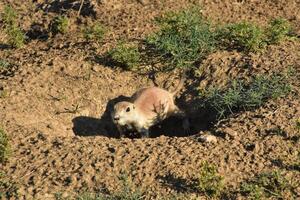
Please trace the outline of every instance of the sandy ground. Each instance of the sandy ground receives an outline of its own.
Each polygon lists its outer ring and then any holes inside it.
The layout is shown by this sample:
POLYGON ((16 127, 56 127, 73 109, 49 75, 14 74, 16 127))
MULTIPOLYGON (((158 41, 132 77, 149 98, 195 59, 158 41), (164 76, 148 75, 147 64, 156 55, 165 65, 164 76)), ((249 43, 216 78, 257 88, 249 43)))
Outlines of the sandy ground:
MULTIPOLYGON (((0 167, 8 178, 18 183, 20 199, 53 199, 56 194, 72 195, 83 191, 100 192, 113 192, 120 188, 118 177, 123 171, 127 173, 136 185, 141 187, 150 199, 160 199, 163 195, 178 193, 190 193, 203 198, 195 189, 194 185, 202 161, 208 161, 217 165, 220 174, 224 176, 227 190, 233 191, 231 199, 243 198, 236 192, 241 182, 263 172, 281 168, 294 183, 298 183, 297 194, 300 199, 300 172, 290 167, 291 163, 296 162, 300 147, 299 132, 296 128, 295 121, 300 118, 299 86, 300 70, 300 45, 299 40, 283 42, 275 46, 269 46, 264 53, 247 55, 234 51, 218 51, 212 54, 199 65, 203 79, 189 77, 178 104, 190 114, 192 135, 185 136, 175 119, 171 119, 153 131, 152 138, 146 139, 116 139, 117 133, 108 116, 107 110, 121 95, 130 96, 136 89, 153 84, 147 76, 107 66, 94 58, 114 46, 119 39, 124 38, 131 40, 142 38, 155 29, 152 19, 167 11, 186 7, 190 1, 158 1, 152 0, 132 1, 86 1, 80 17, 76 19, 77 10, 79 5, 70 1, 24 1, 3 0, 0 4, 1 11, 4 4, 10 3, 20 14, 23 29, 31 32, 33 38, 47 30, 50 20, 58 14, 65 13, 72 19, 70 29, 66 35, 45 39, 33 39, 23 48, 17 50, 0 47, 0 57, 14 64, 9 70, 0 69, 0 84, 7 93, 6 98, 0 98, 0 123, 9 135, 12 146, 12 155, 8 162, 0 167), (207 112, 191 109, 197 102, 193 100, 194 94, 191 88, 195 86, 202 88, 212 85, 224 85, 227 81, 237 77, 249 77, 255 74, 268 74, 286 70, 290 65, 295 69, 295 78, 291 81, 294 92, 286 97, 275 100, 256 110, 238 113, 219 123, 213 123, 207 117, 207 112), (102 23, 110 29, 102 44, 85 43, 80 32, 80 26, 95 21, 102 23), (199 141, 199 136, 205 132, 217 136, 217 143, 210 144, 199 141), (277 134, 278 128, 287 134, 277 134)), ((245 19, 264 25, 270 18, 281 16, 287 18, 293 25, 296 35, 300 30, 300 2, 292 0, 263 1, 253 0, 232 1, 226 0, 204 1, 199 1, 203 7, 203 14, 216 23, 236 22, 245 19)), ((158 82, 162 85, 169 74, 161 73, 156 75, 158 82)), ((170 83, 175 85, 177 74, 171 74, 170 83)), ((0 32, 0 40, 5 37, 0 32)))

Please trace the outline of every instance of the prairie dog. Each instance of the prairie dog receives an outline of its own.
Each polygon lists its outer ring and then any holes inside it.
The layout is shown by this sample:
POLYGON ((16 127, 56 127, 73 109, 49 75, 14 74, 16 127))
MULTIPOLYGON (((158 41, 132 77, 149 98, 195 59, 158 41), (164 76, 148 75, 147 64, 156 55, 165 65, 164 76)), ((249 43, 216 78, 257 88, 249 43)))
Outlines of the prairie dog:
POLYGON ((134 93, 131 97, 129 101, 123 101, 115 104, 111 114, 112 119, 114 123, 117 127, 120 134, 120 138, 124 136, 123 129, 124 126, 128 129, 133 129, 140 133, 142 137, 149 137, 149 128, 154 125, 171 116, 177 116, 183 119, 183 127, 185 132, 189 132, 189 122, 186 116, 185 112, 181 111, 175 104, 175 95, 180 91, 183 86, 184 80, 182 77, 181 80, 176 89, 172 93, 166 90, 155 86, 151 87, 143 88, 134 93))

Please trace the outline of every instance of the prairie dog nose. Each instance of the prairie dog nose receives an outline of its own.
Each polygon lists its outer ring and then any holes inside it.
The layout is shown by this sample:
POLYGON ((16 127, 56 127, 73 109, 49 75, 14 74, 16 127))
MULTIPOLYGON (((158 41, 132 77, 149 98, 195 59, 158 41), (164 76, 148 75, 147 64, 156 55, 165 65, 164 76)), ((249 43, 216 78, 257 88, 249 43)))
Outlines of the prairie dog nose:
POLYGON ((117 121, 121 118, 119 116, 115 116, 114 119, 116 121, 117 121))

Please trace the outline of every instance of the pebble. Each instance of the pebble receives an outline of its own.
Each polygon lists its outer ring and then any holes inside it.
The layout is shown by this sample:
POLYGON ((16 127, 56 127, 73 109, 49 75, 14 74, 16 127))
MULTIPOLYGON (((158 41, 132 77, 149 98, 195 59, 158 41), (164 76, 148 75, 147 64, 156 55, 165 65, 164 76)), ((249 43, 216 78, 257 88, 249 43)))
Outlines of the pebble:
POLYGON ((215 136, 206 134, 207 135, 201 135, 199 138, 200 141, 203 142, 212 143, 216 143, 217 142, 217 138, 215 136))

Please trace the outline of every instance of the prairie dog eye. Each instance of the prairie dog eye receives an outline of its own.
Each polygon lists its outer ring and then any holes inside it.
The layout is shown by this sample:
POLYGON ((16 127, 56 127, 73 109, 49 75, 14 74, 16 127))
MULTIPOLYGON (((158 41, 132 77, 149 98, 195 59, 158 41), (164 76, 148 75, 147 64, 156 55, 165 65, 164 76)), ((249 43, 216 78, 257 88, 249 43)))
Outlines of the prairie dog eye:
POLYGON ((129 112, 130 111, 130 107, 127 107, 126 110, 126 112, 129 112))

